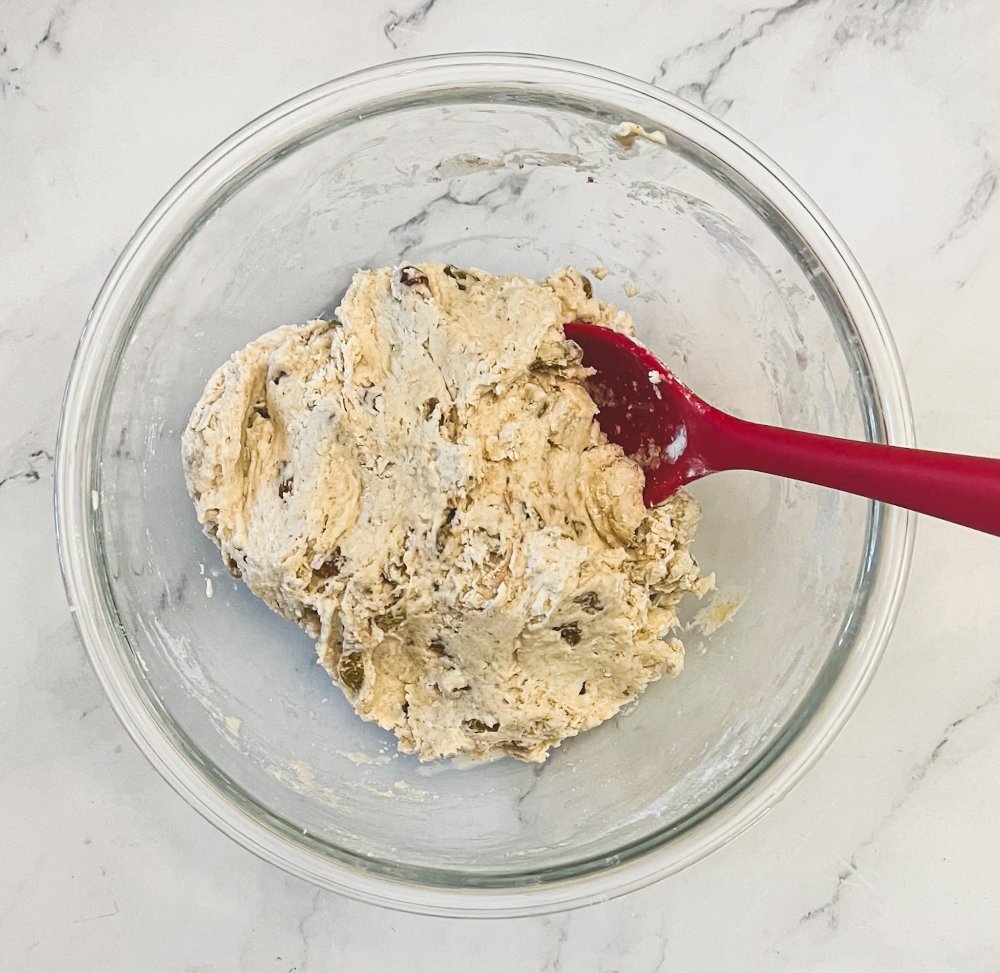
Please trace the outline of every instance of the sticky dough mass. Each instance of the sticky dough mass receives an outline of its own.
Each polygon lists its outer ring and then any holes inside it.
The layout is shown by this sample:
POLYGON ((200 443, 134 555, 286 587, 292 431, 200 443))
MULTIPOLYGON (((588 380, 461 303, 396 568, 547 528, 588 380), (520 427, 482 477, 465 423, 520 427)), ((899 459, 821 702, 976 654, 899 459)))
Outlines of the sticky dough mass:
POLYGON ((683 666, 683 646, 671 633, 682 593, 709 588, 687 549, 699 517, 695 501, 681 492, 654 510, 642 504, 643 473, 600 432, 577 346, 563 337, 563 323, 581 319, 631 333, 631 318, 592 297, 589 281, 571 268, 542 281, 427 264, 357 272, 333 320, 277 328, 240 350, 212 376, 183 436, 183 464, 199 520, 233 573, 272 608, 300 625, 317 641, 317 656, 361 716, 395 732, 401 750, 429 759, 463 753, 482 758, 499 752, 538 762, 562 740, 608 719, 664 672, 674 676, 683 666))

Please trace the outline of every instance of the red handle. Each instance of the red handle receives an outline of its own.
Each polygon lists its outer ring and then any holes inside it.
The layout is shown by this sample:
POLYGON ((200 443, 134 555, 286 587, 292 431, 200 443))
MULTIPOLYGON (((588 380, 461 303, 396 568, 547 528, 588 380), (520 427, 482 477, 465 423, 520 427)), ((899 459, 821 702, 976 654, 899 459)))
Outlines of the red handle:
POLYGON ((713 430, 701 440, 708 448, 703 450, 705 464, 713 471, 745 469, 802 480, 899 506, 1000 536, 1000 460, 844 440, 748 422, 711 409, 701 418, 713 430))

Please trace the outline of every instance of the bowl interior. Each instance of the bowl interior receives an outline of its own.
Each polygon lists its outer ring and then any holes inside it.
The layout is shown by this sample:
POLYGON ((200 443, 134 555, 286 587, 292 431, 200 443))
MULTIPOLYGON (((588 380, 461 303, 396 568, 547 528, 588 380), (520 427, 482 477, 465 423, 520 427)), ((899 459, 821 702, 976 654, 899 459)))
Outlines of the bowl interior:
POLYGON ((181 751, 246 813, 325 856, 419 883, 494 887, 587 872, 681 833, 738 790, 775 748, 807 722, 852 645, 852 627, 865 595, 865 568, 873 543, 871 505, 849 496, 752 474, 721 474, 692 487, 704 510, 695 552, 704 569, 715 571, 723 597, 747 599, 733 620, 712 634, 689 629, 685 673, 653 685, 632 711, 564 745, 540 768, 508 760, 472 768, 421 764, 396 752, 391 736, 360 721, 317 663, 307 636, 270 612, 226 573, 213 546, 200 533, 181 476, 178 438, 208 376, 234 350, 270 327, 331 314, 356 268, 432 259, 539 277, 562 265, 608 268, 594 291, 633 314, 640 338, 691 386, 714 404, 747 417, 848 437, 872 437, 879 420, 857 341, 823 268, 777 212, 722 161, 675 132, 667 106, 654 117, 626 118, 614 103, 544 89, 494 86, 390 97, 297 132, 227 178, 193 210, 185 228, 151 260, 148 281, 122 325, 117 364, 104 390, 95 455, 100 569, 141 705, 154 711, 181 751), (668 144, 619 144, 610 129, 627 119, 664 131, 668 144))

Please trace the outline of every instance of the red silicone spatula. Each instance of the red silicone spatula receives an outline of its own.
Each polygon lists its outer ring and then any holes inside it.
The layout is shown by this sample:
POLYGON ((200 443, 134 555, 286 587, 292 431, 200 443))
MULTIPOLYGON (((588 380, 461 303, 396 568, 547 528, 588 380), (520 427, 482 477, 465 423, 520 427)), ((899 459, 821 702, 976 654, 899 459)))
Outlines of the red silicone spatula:
POLYGON ((649 507, 662 502, 682 486, 711 473, 729 470, 751 470, 797 479, 883 501, 1000 536, 1000 460, 843 440, 744 421, 713 408, 680 383, 650 352, 624 334, 581 322, 566 323, 564 332, 583 349, 583 363, 597 372, 588 381, 588 388, 600 409, 598 420, 604 433, 645 468, 644 500, 649 507))

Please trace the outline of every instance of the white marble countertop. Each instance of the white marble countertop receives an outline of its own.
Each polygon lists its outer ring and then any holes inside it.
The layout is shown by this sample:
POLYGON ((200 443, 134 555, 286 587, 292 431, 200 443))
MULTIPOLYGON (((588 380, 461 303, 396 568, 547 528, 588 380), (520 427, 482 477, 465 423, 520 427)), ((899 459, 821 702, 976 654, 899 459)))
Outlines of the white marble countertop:
POLYGON ((759 8, 747 0, 480 2, 432 0, 135 3, 124 0, 1 0, 0 10, 0 520, 0 970, 171 971, 182 973, 425 970, 463 971, 846 970, 997 970, 1000 966, 1000 655, 999 540, 936 522, 921 521, 909 590, 883 665, 847 729, 801 785, 753 829, 701 864, 642 893, 575 913, 506 922, 439 920, 389 913, 320 891, 257 860, 210 827, 162 782, 121 729, 90 670, 65 605, 55 552, 51 511, 52 454, 62 387, 85 314, 114 258, 141 219, 179 174, 231 131, 276 102, 341 73, 403 55, 490 48, 551 53, 600 63, 671 88, 727 120, 781 162, 832 218, 867 271, 891 322, 910 384, 920 442, 927 447, 1000 454, 1000 326, 1000 23, 991 0, 803 0, 759 8))

